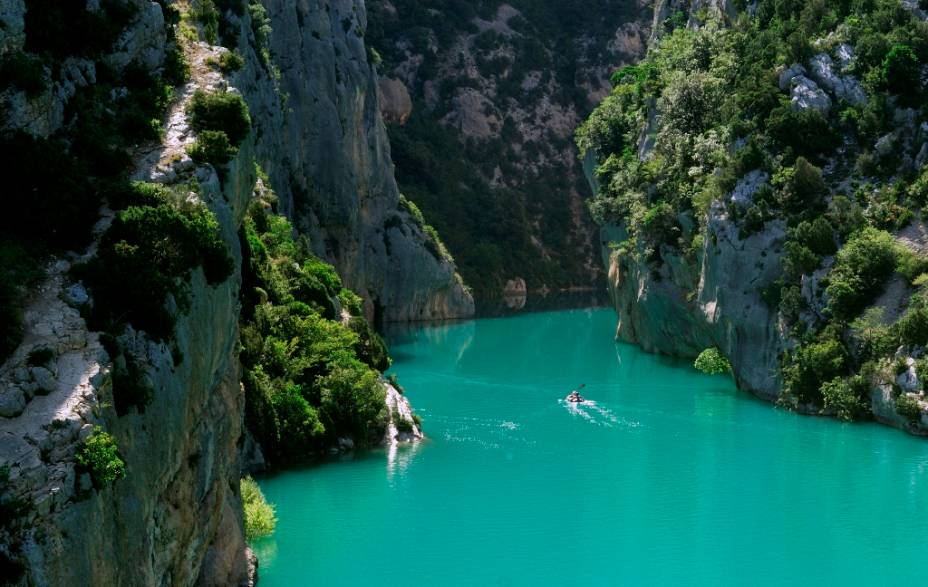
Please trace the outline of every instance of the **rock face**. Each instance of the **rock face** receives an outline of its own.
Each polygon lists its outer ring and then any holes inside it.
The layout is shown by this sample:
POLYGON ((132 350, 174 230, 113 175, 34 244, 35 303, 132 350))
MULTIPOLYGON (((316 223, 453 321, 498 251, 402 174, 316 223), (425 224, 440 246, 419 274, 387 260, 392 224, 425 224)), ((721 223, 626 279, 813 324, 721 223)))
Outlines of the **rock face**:
POLYGON ((430 1, 428 10, 382 0, 367 0, 372 16, 372 42, 383 56, 384 74, 401 81, 416 106, 410 124, 389 127, 397 145, 400 185, 439 230, 469 284, 488 297, 503 294, 506 282, 518 275, 525 280, 529 291, 601 286, 602 273, 595 241, 596 228, 585 206, 581 172, 572 134, 592 106, 609 92, 609 75, 617 68, 642 56, 649 33, 651 0, 612 2, 600 0, 571 8, 560 0, 519 3, 500 1, 457 4, 430 1), (444 156, 456 160, 432 166, 416 158, 422 150, 446 150, 449 142, 462 151, 444 156))
MULTIPOLYGON (((157 391, 145 409, 117 416, 113 408, 113 365, 97 334, 89 331, 78 309, 90 301, 82 286, 68 282, 69 262, 59 261, 48 270, 48 276, 26 308, 26 335, 20 348, 0 367, 0 462, 4 469, 3 501, 29 505, 10 525, 0 548, 4 557, 12 553, 25 562, 23 582, 32 585, 247 585, 248 573, 238 482, 241 474, 238 443, 242 435, 243 398, 238 360, 239 272, 217 287, 209 286, 200 268, 192 273, 189 311, 178 316, 173 349, 129 328, 119 339, 139 360, 143 379, 157 391), (98 425, 116 437, 128 474, 113 484, 93 489, 88 474, 78 474, 74 455, 80 445, 98 425), (38 348, 52 357, 41 366, 30 365, 38 348)), ((198 196, 215 214, 236 268, 242 263, 237 233, 254 179, 250 138, 230 164, 223 189, 212 167, 196 168, 183 149, 193 139, 183 111, 195 88, 227 85, 220 74, 204 75, 206 59, 218 56, 216 50, 200 43, 191 58, 194 75, 172 107, 165 144, 139 155, 137 178, 168 183, 195 176, 200 187, 198 196)), ((158 3, 139 2, 140 12, 106 60, 117 68, 132 62, 154 69, 160 67, 164 54, 163 21, 158 3)), ((38 126, 15 110, 7 110, 3 125, 44 134, 56 126, 53 116, 38 126)), ((57 113, 72 95, 59 89, 73 82, 65 78, 37 100, 57 113)), ((99 226, 103 230, 111 219, 105 215, 99 226)))
MULTIPOLYGON (((736 379, 741 386, 767 399, 777 398, 780 385, 778 363, 781 341, 776 312, 761 299, 760 291, 779 277, 780 248, 785 235, 784 226, 774 222, 768 223, 764 230, 742 240, 736 228, 729 223, 724 208, 717 205, 710 213, 707 236, 696 265, 671 248, 665 247, 660 251, 662 261, 656 271, 649 265, 604 247, 604 261, 608 269, 608 285, 619 319, 617 338, 640 346, 650 352, 693 358, 706 348, 718 347, 731 361, 736 379)), ((622 227, 606 226, 602 231, 603 243, 622 242, 627 236, 622 227)))
POLYGON ((282 0, 264 1, 272 30, 267 44, 273 61, 265 63, 248 14, 242 16, 239 51, 246 57, 246 66, 237 79, 251 110, 255 128, 257 159, 270 177, 280 199, 282 211, 293 220, 297 230, 309 236, 315 252, 336 266, 346 285, 364 297, 367 317, 375 322, 467 317, 473 314, 473 300, 456 274, 454 264, 429 252, 426 243, 430 240, 405 210, 400 209, 389 144, 381 113, 377 73, 369 63, 363 35, 367 25, 363 0, 310 0, 296 4, 282 0))

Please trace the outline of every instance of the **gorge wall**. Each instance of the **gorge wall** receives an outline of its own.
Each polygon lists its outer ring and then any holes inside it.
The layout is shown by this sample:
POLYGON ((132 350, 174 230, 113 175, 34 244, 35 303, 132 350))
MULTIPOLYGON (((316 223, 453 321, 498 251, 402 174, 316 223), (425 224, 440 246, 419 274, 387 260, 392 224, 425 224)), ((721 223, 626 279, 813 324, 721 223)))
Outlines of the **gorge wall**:
MULTIPOLYGON (((902 38, 901 29, 925 35, 925 13, 910 3, 884 2, 869 13, 829 19, 810 4, 800 13, 781 13, 770 3, 758 2, 739 14, 732 2, 658 2, 648 59, 617 74, 617 87, 578 133, 587 180, 594 192, 593 210, 601 225, 601 248, 611 297, 619 316, 617 338, 656 352, 690 359, 715 346, 728 359, 739 387, 798 411, 854 419, 871 417, 920 435, 928 430, 924 387, 917 367, 925 343, 908 322, 920 315, 920 282, 912 276, 924 270, 921 207, 926 126, 903 93, 884 77, 891 41, 874 49, 875 38, 902 38), (866 263, 852 250, 872 246, 864 257, 885 253, 884 269, 860 269, 866 263), (847 124, 857 112, 877 112, 880 122, 869 126, 847 124), (785 50, 778 39, 796 28, 808 37, 785 50), (855 275, 849 310, 839 288, 848 274, 855 275), (860 27, 868 18, 885 18, 877 28, 860 27), (757 43, 771 52, 766 57, 750 37, 765 34, 757 43)), ((928 56, 916 40, 917 61, 928 56)))
POLYGON ((650 32, 653 2, 646 0, 444 2, 432 0, 369 0, 371 16, 367 36, 382 62, 379 66, 393 113, 389 127, 401 190, 420 207, 442 236, 468 284, 484 297, 510 292, 602 287, 602 274, 595 239, 596 230, 584 203, 586 189, 571 138, 574 129, 609 89, 609 75, 617 67, 640 59, 650 32))
MULTIPOLYGON (((151 335, 130 325, 99 324, 96 291, 81 280, 107 243, 108 228, 122 219, 103 204, 126 187, 92 165, 91 219, 100 217, 88 236, 46 246, 58 237, 34 230, 39 267, 27 291, 17 296, 18 340, 0 367, 0 569, 4 582, 27 585, 248 585, 251 565, 244 540, 240 496, 245 407, 239 337, 242 278, 241 229, 255 189, 258 162, 279 196, 279 205, 321 258, 332 261, 345 284, 361 294, 364 313, 377 322, 462 317, 473 314, 472 296, 415 212, 400 201, 378 103, 377 76, 367 59, 364 4, 360 1, 218 3, 218 22, 197 2, 115 0, 63 6, 41 0, 0 2, 0 95, 4 144, 48 147, 50 166, 62 152, 95 165, 103 158, 83 151, 86 141, 131 170, 131 179, 159 184, 164 190, 136 192, 133 197, 168 197, 181 216, 206 208, 230 260, 230 274, 218 280, 201 258, 174 282, 178 290, 168 296, 164 316, 175 322, 169 336, 151 335), (188 152, 205 133, 193 128, 191 114, 196 90, 243 96, 250 109, 251 129, 220 166, 194 161, 188 152), (168 78, 179 59, 189 63, 189 74, 163 99, 143 93, 140 102, 164 103, 163 121, 134 117, 135 86, 168 78), (93 438, 115 440, 125 476, 104 482, 81 458, 93 438), (86 136, 83 119, 106 115, 125 124, 111 137, 86 136), (225 68, 229 50, 218 46, 218 37, 237 39, 233 47, 245 59, 237 68, 225 68), (130 122, 147 138, 122 145, 130 122), (48 37, 74 26, 82 31, 73 39, 48 37)), ((386 384, 387 436, 421 437, 405 398, 386 384)), ((16 182, 38 198, 46 196, 45 177, 16 182)), ((78 187, 64 186, 63 201, 85 197, 78 187)), ((165 251, 176 245, 170 234, 156 235, 165 251)), ((0 273, 7 288, 10 260, 4 255, 0 273)), ((9 168, 9 175, 34 170, 9 168)), ((169 85, 158 82, 157 96, 169 85)), ((20 219, 27 229, 35 219, 20 219)))

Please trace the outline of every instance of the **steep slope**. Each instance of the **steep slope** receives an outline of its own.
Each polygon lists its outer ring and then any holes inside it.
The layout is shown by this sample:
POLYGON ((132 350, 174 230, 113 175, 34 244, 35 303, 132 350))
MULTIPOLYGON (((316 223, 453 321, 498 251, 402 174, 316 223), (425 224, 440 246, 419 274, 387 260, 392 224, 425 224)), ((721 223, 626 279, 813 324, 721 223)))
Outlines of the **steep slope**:
POLYGON ((314 1, 299 3, 269 0, 257 21, 253 14, 225 12, 229 27, 241 29, 237 49, 246 59, 246 67, 241 75, 243 92, 253 113, 258 161, 269 175, 281 201, 282 212, 294 219, 297 230, 309 236, 316 253, 335 264, 347 286, 365 298, 367 315, 376 322, 463 317, 473 314, 473 302, 450 260, 441 255, 432 238, 400 203, 385 128, 379 111, 377 75, 368 62, 364 35, 368 25, 363 0, 314 1))
POLYGON ((739 14, 730 3, 668 2, 659 7, 658 17, 668 24, 655 35, 646 60, 613 76, 616 87, 577 133, 589 181, 596 195, 591 207, 602 229, 603 258, 609 270, 609 285, 620 320, 617 336, 654 352, 690 357, 716 346, 730 361, 739 386, 798 411, 856 419, 872 417, 918 434, 928 430, 921 358, 925 344, 923 274, 926 269, 920 217, 925 198, 928 127, 921 103, 928 60, 928 26, 925 13, 912 3, 887 0, 862 7, 811 2, 794 11, 780 3, 760 2, 739 14))
POLYGON ((651 26, 650 3, 620 0, 572 1, 447 2, 427 0, 376 0, 368 2, 371 13, 367 36, 377 50, 394 123, 389 127, 400 185, 406 196, 417 204, 442 235, 469 285, 485 296, 497 296, 506 288, 537 290, 599 286, 602 278, 594 235, 595 228, 583 203, 585 188, 571 137, 574 128, 609 90, 608 77, 613 68, 640 58, 651 26))
MULTIPOLYGON (((344 50, 355 37, 339 20, 346 13, 363 23, 363 4, 318 5, 304 8, 339 32, 321 49, 293 55, 289 79, 271 58, 269 14, 260 3, 109 0, 89 4, 31 0, 4 3, 0 33, 0 145, 10 199, 0 224, 0 571, 5 583, 37 585, 235 585, 251 580, 239 492, 246 406, 255 400, 243 390, 239 322, 243 304, 272 307, 276 291, 247 284, 257 243, 246 238, 245 219, 276 218, 260 197, 274 181, 282 181, 283 208, 291 212, 312 240, 286 232, 272 237, 300 253, 283 264, 295 283, 282 282, 288 316, 319 324, 331 363, 308 365, 302 387, 282 376, 260 391, 267 402, 312 410, 311 401, 341 402, 350 413, 356 401, 368 407, 367 421, 327 413, 327 435, 301 450, 301 456, 336 445, 397 440, 422 437, 407 401, 377 373, 387 359, 362 314, 390 320, 468 315, 474 304, 438 244, 396 192, 376 94, 376 78, 363 60, 363 47, 344 50), (293 117, 279 85, 316 69, 358 72, 358 76, 306 89, 309 98, 330 105, 324 116, 293 117), (337 263, 366 299, 344 290, 334 269, 311 253, 310 245, 337 263), (325 184, 332 194, 300 191, 337 169, 325 184), (277 178, 255 182, 262 157, 277 178), (240 51, 240 56, 218 45, 220 38, 240 51), (333 287, 319 288, 320 275, 333 287)), ((278 5, 276 26, 285 30, 304 19, 278 5)))

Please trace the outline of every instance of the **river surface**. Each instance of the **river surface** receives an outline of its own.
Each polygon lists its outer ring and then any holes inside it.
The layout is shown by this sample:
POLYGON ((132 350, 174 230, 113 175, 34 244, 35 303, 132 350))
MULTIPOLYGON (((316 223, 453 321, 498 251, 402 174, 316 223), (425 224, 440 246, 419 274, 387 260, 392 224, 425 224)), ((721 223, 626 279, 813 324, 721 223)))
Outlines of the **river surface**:
POLYGON ((409 329, 390 336, 393 369, 423 421, 429 440, 414 447, 369 452, 354 458, 285 472, 259 480, 267 497, 278 506, 277 533, 256 543, 261 586, 344 585, 888 585, 923 584, 928 574, 928 442, 876 424, 849 424, 791 414, 737 391, 729 377, 698 375, 688 363, 645 354, 633 346, 613 342, 616 316, 609 308, 539 313, 409 329), (591 403, 572 408, 562 398, 581 382, 591 403))

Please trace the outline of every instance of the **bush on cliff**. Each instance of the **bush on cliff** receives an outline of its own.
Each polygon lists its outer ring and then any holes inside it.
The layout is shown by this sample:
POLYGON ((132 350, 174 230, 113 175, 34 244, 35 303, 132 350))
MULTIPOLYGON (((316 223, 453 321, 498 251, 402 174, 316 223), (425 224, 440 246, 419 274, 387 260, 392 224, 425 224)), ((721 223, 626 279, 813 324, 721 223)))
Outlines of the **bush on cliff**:
POLYGON ((114 437, 99 426, 95 426, 90 436, 85 439, 76 454, 76 461, 80 468, 89 472, 94 485, 98 489, 125 476, 125 463, 119 455, 117 443, 114 437))
POLYGON ((254 201, 249 209, 242 235, 244 262, 242 295, 244 299, 241 330, 242 354, 246 395, 246 422, 264 448, 268 458, 299 458, 313 454, 340 436, 349 435, 362 445, 376 440, 383 430, 385 413, 385 390, 375 369, 390 365, 383 342, 362 316, 357 315, 342 323, 336 311, 336 299, 352 302, 342 309, 361 310, 360 299, 345 290, 333 268, 312 254, 306 238, 293 239, 291 226, 285 218, 267 210, 268 202, 254 201))
POLYGON ((821 389, 825 408, 833 410, 838 418, 845 421, 853 421, 862 419, 870 415, 870 385, 867 379, 859 375, 846 378, 838 377, 822 384, 821 389))
POLYGON ((848 358, 846 350, 839 340, 825 335, 821 340, 802 345, 784 356, 782 368, 785 392, 802 403, 820 404, 823 398, 822 389, 823 384, 845 375, 848 368, 848 358))
POLYGON ((896 267, 896 247, 893 238, 889 233, 872 228, 866 228, 847 243, 837 254, 834 266, 828 276, 829 282, 825 291, 828 298, 828 311, 837 319, 845 322, 849 321, 861 311, 879 292, 896 267))
POLYGON ((215 217, 204 205, 183 205, 165 203, 155 206, 133 206, 118 214, 101 240, 98 254, 85 265, 74 270, 84 279, 94 295, 92 322, 96 329, 110 330, 120 323, 128 323, 146 332, 155 340, 166 340, 172 338, 176 315, 165 306, 167 297, 171 295, 181 311, 189 305, 188 283, 192 269, 202 266, 208 283, 214 286, 226 280, 232 271, 232 263, 215 217))
POLYGON ((271 535, 275 529, 277 520, 274 506, 268 503, 263 493, 257 483, 251 476, 246 476, 240 480, 240 488, 244 517, 244 527, 246 540, 251 541, 262 537, 271 535))
POLYGON ((731 371, 731 365, 727 358, 716 348, 712 347, 702 351, 695 361, 694 366, 697 370, 705 374, 714 375, 728 373, 731 371))
POLYGON ((251 127, 251 121, 247 105, 242 97, 237 93, 225 91, 213 92, 207 92, 197 89, 189 105, 190 121, 192 128, 198 132, 207 131, 220 131, 226 134, 232 146, 237 147, 249 134, 251 127))

